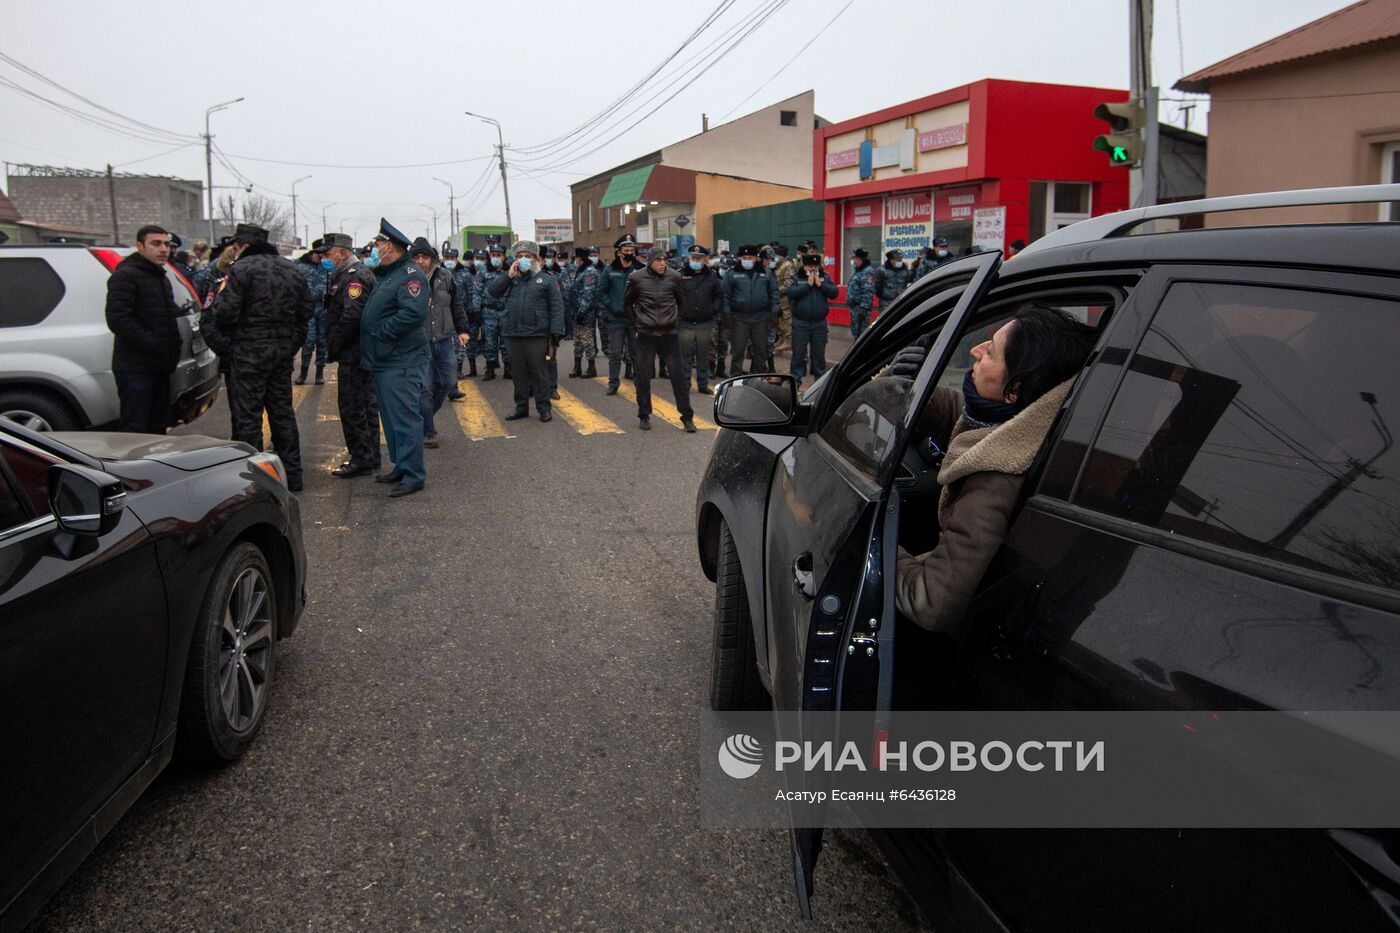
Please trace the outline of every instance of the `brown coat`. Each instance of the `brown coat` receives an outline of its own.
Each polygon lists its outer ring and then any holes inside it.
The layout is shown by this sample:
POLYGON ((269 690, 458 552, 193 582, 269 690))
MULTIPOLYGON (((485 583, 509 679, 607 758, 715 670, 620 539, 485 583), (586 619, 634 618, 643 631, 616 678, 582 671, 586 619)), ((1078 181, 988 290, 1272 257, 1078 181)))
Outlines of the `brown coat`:
POLYGON ((939 387, 921 418, 920 431, 937 438, 952 433, 938 478, 941 485, 938 514, 941 531, 938 545, 930 552, 914 557, 901 549, 897 557, 896 604, 900 611, 925 629, 957 634, 976 588, 1005 537, 1026 472, 1041 447, 1073 381, 1066 380, 1003 425, 975 429, 961 419, 962 397, 959 391, 939 387))

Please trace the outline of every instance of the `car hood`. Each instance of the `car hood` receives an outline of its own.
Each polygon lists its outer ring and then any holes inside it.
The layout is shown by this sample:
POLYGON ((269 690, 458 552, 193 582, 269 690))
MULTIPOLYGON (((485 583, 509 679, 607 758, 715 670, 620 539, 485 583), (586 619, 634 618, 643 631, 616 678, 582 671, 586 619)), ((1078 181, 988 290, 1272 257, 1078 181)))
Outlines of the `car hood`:
POLYGON ((49 435, 56 441, 96 459, 112 462, 139 460, 149 460, 186 471, 195 471, 219 464, 246 458, 256 452, 244 443, 200 435, 157 435, 114 432, 55 432, 49 435))

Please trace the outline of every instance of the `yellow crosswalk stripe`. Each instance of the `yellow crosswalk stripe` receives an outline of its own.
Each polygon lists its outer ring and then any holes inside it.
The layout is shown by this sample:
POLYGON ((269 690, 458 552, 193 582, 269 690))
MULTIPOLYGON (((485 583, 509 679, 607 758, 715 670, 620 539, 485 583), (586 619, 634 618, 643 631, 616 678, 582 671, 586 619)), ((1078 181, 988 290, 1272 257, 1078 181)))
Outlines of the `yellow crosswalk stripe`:
POLYGON ((508 434, 503 424, 491 407, 480 388, 474 382, 464 381, 458 386, 466 398, 447 403, 453 410, 464 434, 471 440, 476 441, 488 438, 506 438, 514 436, 508 434))
MULTIPOLYGON (((314 386, 310 385, 294 385, 292 387, 292 404, 294 412, 298 411, 309 395, 314 386)), ((262 413, 262 423, 261 427, 263 450, 271 450, 271 428, 266 409, 262 413)))
POLYGON ((622 434, 626 432, 615 423, 598 413, 583 402, 576 396, 561 387, 559 391, 560 398, 551 405, 575 431, 581 435, 604 434, 622 434))
MULTIPOLYGON (((658 386, 669 386, 669 381, 653 379, 652 415, 678 428, 682 427, 680 413, 673 403, 660 397, 656 390, 658 386)), ((634 383, 624 379, 619 383, 619 394, 635 404, 637 399, 634 383)), ((692 419, 698 430, 718 430, 717 425, 697 415, 692 419)), ((594 381, 605 386, 608 382, 607 377, 599 376, 594 381)))

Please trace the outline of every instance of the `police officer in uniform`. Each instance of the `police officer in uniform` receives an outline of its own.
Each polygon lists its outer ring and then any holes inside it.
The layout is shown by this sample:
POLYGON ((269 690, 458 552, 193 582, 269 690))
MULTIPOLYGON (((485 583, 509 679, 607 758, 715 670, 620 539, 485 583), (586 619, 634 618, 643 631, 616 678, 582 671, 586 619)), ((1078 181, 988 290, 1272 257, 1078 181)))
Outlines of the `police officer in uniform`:
POLYGON ((215 323, 230 341, 230 380, 234 438, 261 450, 263 410, 267 412, 274 448, 285 466, 289 490, 301 491, 303 481, 298 432, 292 401, 292 359, 305 342, 315 302, 303 276, 292 262, 281 257, 269 241, 266 229, 242 223, 236 228, 235 239, 243 248, 220 287, 212 309, 215 323))
POLYGON ((503 378, 511 378, 509 343, 503 340, 500 333, 505 307, 502 299, 492 296, 489 287, 496 279, 508 275, 508 265, 505 261, 505 251, 498 242, 492 242, 488 248, 488 264, 479 277, 479 292, 482 297, 482 308, 486 373, 482 381, 490 381, 496 378, 498 356, 504 368, 503 378))
POLYGON ((352 239, 343 233, 329 233, 324 237, 325 255, 335 264, 327 290, 325 310, 329 359, 337 364, 337 399, 341 423, 349 459, 330 472, 337 477, 349 478, 376 472, 380 467, 379 415, 372 374, 361 367, 360 320, 376 281, 375 275, 366 268, 354 252, 352 239))
POLYGON ((575 274, 570 287, 571 299, 567 306, 572 308, 574 331, 574 370, 568 375, 572 378, 596 377, 597 346, 595 340, 595 330, 598 312, 598 295, 601 272, 591 257, 590 248, 578 247, 575 251, 576 257, 584 261, 575 274), (586 370, 582 367, 586 358, 587 364, 586 370))
POLYGON ((374 478, 376 482, 396 484, 389 497, 401 497, 421 491, 426 483, 421 396, 429 365, 428 329, 429 283, 418 266, 406 254, 413 241, 382 217, 375 243, 380 256, 376 286, 360 318, 361 365, 374 374, 379 410, 393 469, 374 478))
POLYGON ((600 288, 602 295, 602 312, 607 332, 609 367, 607 395, 616 395, 622 378, 632 379, 636 345, 635 330, 624 313, 624 299, 627 281, 632 272, 644 268, 636 260, 636 243, 630 234, 625 234, 613 243, 616 255, 612 263, 604 268, 600 288))

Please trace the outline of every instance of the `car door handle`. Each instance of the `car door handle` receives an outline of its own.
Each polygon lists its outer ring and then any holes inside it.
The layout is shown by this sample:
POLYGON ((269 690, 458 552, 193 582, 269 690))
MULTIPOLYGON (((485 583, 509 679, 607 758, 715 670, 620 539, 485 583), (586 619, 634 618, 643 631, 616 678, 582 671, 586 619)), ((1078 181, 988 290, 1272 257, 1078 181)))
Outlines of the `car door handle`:
POLYGON ((812 567, 812 553, 804 552, 795 559, 792 566, 794 584, 804 597, 810 600, 815 598, 816 592, 812 567))

